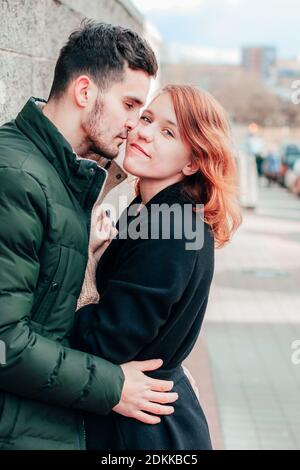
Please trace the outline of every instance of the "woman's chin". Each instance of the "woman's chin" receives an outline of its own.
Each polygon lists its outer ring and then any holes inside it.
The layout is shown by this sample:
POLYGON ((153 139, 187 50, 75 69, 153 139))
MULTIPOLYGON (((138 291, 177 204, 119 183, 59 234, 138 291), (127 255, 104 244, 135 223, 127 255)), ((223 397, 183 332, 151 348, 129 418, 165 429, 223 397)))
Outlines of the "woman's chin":
POLYGON ((123 167, 125 171, 135 176, 140 177, 145 176, 143 171, 139 166, 133 159, 125 157, 123 164, 123 167))

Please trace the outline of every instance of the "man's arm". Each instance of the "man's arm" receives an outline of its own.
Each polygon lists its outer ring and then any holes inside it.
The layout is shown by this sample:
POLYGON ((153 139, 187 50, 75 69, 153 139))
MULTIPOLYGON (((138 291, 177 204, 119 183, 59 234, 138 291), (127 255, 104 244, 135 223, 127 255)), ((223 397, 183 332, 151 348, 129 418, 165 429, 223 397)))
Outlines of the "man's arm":
MULTIPOLYGON (((42 336, 33 331, 30 326, 31 311, 40 268, 39 251, 43 240, 47 206, 44 193, 38 182, 26 172, 19 169, 0 168, 0 339, 5 345, 6 363, 0 365, 0 389, 28 398, 68 407, 75 408, 100 414, 107 414, 117 404, 125 415, 153 424, 159 421, 158 416, 140 417, 141 410, 151 401, 158 403, 168 403, 177 400, 176 394, 163 392, 169 391, 173 386, 172 382, 152 379, 143 374, 143 371, 154 370, 161 366, 161 362, 156 360, 125 364, 121 367, 105 360, 70 348, 63 347, 60 343, 42 336)), ((173 411, 168 407, 162 407, 153 412, 157 414, 169 414, 173 411)))
POLYGON ((16 169, 0 168, 0 286, 0 340, 4 342, 6 351, 6 364, 0 366, 0 389, 30 398, 103 414, 108 413, 115 404, 119 402, 124 381, 124 374, 120 367, 94 356, 64 347, 58 342, 46 338, 34 332, 30 326, 31 310, 39 273, 39 251, 43 239, 46 214, 46 202, 44 193, 38 182, 26 172, 16 169))

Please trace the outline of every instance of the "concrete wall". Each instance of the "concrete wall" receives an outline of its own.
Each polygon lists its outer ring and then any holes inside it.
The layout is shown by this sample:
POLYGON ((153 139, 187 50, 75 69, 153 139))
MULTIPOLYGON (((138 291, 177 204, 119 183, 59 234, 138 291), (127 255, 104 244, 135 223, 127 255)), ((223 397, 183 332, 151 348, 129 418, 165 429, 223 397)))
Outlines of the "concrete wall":
POLYGON ((0 0, 0 125, 15 116, 30 96, 35 96, 47 98, 52 81, 54 68, 58 53, 71 31, 79 25, 82 19, 86 17, 130 27, 141 34, 143 30, 143 17, 134 7, 130 0, 0 0))

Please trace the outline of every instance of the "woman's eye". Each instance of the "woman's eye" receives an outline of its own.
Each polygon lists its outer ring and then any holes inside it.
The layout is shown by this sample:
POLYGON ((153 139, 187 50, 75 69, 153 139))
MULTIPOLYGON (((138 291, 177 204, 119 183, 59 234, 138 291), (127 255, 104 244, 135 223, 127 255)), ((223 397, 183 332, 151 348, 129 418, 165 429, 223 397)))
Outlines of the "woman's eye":
POLYGON ((173 133, 168 129, 164 129, 163 132, 167 133, 165 134, 171 137, 174 137, 173 133))
POLYGON ((126 105, 128 109, 132 109, 134 107, 133 104, 129 103, 126 103, 126 105))
POLYGON ((141 118, 140 119, 145 122, 148 123, 152 122, 150 120, 147 116, 141 116, 141 118))

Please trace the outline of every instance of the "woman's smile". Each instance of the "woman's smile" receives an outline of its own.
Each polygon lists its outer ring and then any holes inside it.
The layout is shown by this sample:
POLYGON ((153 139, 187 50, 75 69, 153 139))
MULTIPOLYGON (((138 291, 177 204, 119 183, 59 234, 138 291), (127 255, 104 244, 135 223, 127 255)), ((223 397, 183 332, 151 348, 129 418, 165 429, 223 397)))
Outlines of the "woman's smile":
POLYGON ((150 156, 142 147, 135 143, 131 143, 130 146, 131 150, 135 153, 141 156, 145 157, 150 158, 150 156))

